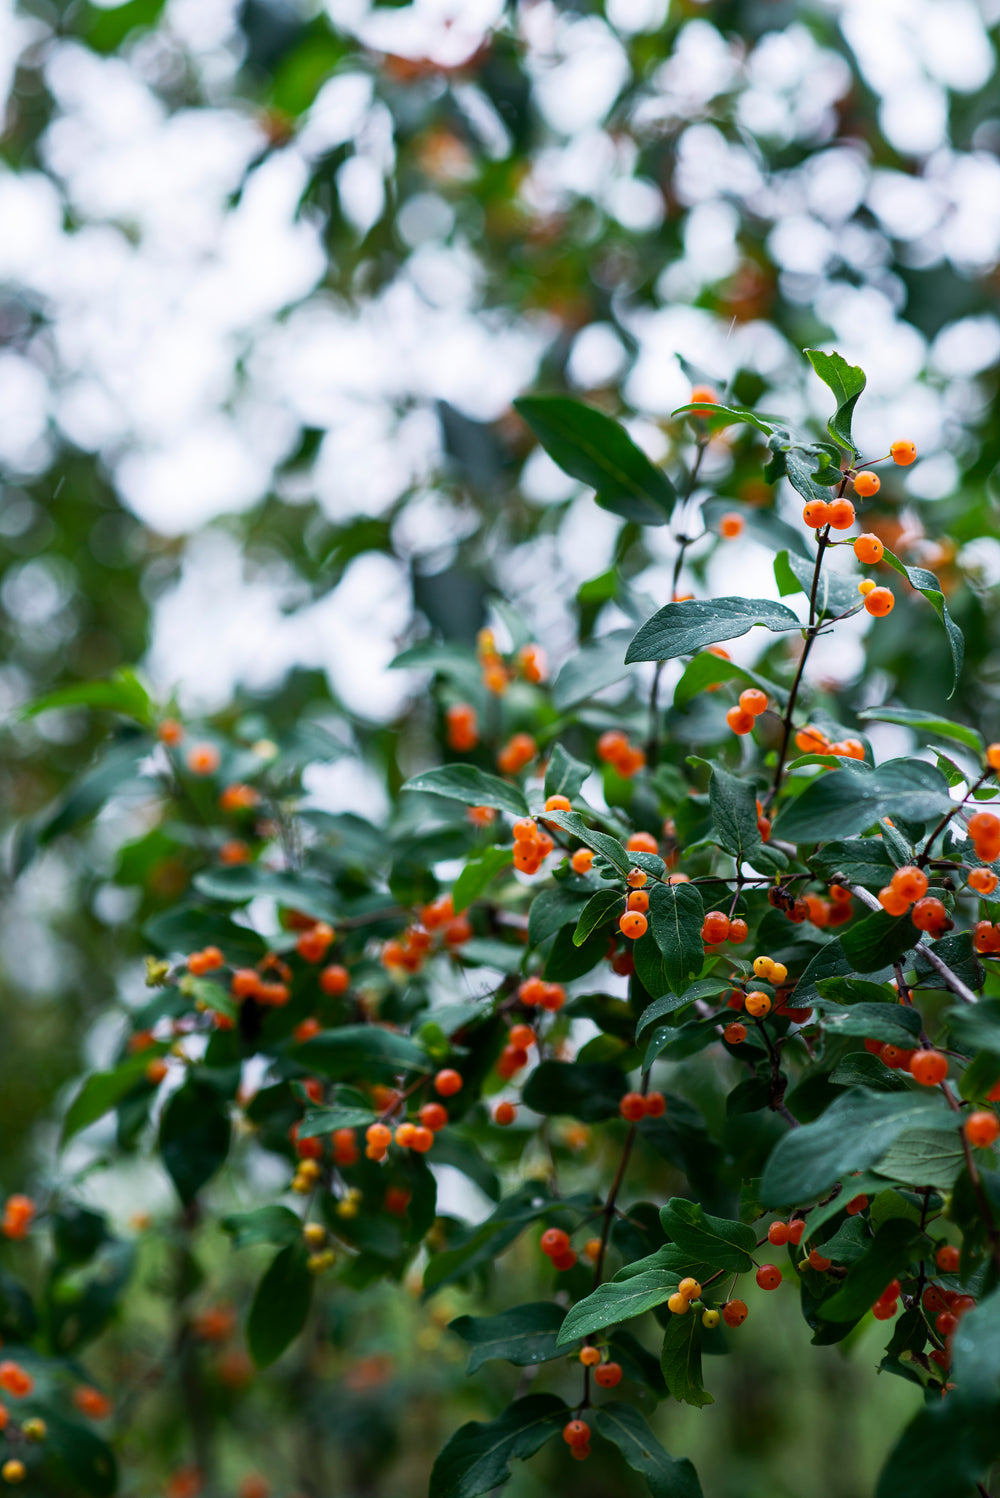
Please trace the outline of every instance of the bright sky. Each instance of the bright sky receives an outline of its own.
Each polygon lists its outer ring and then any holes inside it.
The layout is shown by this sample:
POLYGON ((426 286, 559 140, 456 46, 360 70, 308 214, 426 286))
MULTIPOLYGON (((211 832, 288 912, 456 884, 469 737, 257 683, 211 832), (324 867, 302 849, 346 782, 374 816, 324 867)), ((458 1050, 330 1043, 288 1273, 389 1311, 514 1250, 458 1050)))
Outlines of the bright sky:
MULTIPOLYGON (((350 707, 375 719, 393 715, 413 681, 384 669, 408 620, 403 566, 375 555, 356 559, 338 589, 317 603, 302 598, 281 565, 250 567, 215 519, 258 503, 306 424, 326 431, 312 473, 284 491, 291 501, 315 495, 331 519, 384 514, 405 489, 422 490, 418 514, 399 523, 399 554, 443 561, 470 519, 433 485, 442 446, 433 404, 442 397, 477 419, 497 419, 533 380, 554 326, 484 308, 478 246, 462 237, 449 202, 429 189, 408 205, 399 225, 413 252, 397 281, 351 308, 322 288, 327 263, 316 220, 299 206, 313 163, 336 144, 350 147, 336 182, 343 213, 361 234, 379 217, 394 156, 392 121, 364 72, 348 66, 325 84, 295 142, 251 167, 263 145, 258 123, 228 89, 236 67, 235 0, 168 0, 161 29, 121 58, 100 58, 71 41, 49 42, 45 76, 59 108, 42 148, 48 174, 0 172, 0 280, 47 309, 48 326, 24 352, 0 352, 0 462, 15 477, 44 471, 60 436, 100 455, 126 506, 157 532, 188 537, 180 582, 158 604, 149 668, 160 686, 178 685, 190 706, 219 706, 237 681, 265 687, 297 660, 324 667, 350 707), (212 104, 168 115, 155 90, 183 64, 194 67, 212 104), (210 666, 202 645, 207 624, 214 642, 210 666)), ((947 260, 965 275, 989 274, 1000 258, 1000 165, 994 148, 955 153, 947 139, 947 90, 977 91, 996 67, 987 29, 1000 18, 999 0, 826 0, 880 105, 880 123, 907 169, 876 169, 853 144, 824 146, 851 76, 843 60, 795 23, 740 55, 705 18, 691 18, 634 112, 639 135, 682 118, 675 189, 688 211, 684 257, 663 269, 657 307, 634 308, 619 294, 614 313, 639 346, 623 389, 641 418, 634 432, 659 457, 663 440, 653 422, 689 396, 678 354, 725 379, 739 366, 758 370, 773 388, 767 404, 797 416, 824 410, 827 395, 792 347, 765 321, 730 327, 692 304, 703 286, 735 269, 739 206, 773 224, 769 244, 789 298, 816 307, 845 356, 867 368, 870 389, 856 423, 862 445, 883 448, 885 432, 918 434, 923 459, 906 480, 925 499, 950 491, 965 412, 976 407, 975 378, 1000 356, 1000 321, 990 314, 948 325, 930 346, 905 317, 903 286, 886 267, 889 235, 917 267, 947 260), (754 141, 816 143, 807 167, 763 179, 754 141), (713 101, 736 90, 742 139, 713 125, 713 101), (872 211, 870 227, 851 220, 861 203, 872 211)), ((609 23, 540 1, 520 6, 517 26, 550 135, 522 189, 525 204, 547 216, 585 197, 628 228, 653 229, 664 213, 659 188, 638 173, 635 144, 607 129, 607 116, 627 72, 621 37, 663 23, 668 0, 613 0, 609 23)), ((325 0, 332 19, 371 47, 452 64, 474 53, 502 12, 501 0, 429 0, 376 10, 364 0, 325 0)), ((567 593, 608 561, 615 527, 583 498, 553 540, 567 593)), ((613 324, 580 331, 568 367, 582 393, 625 369, 628 356, 613 324)), ((17 56, 41 31, 0 0, 0 100, 9 88, 17 56)), ((455 93, 488 154, 504 154, 506 130, 484 95, 470 82, 455 93)), ((554 654, 568 641, 568 620, 556 603, 537 604, 532 570, 522 592, 554 654)), ((526 487, 540 500, 577 492, 540 454, 527 468, 526 487)), ((851 675, 859 663, 859 643, 815 656, 817 673, 851 675)), ((40 565, 20 587, 28 613, 59 584, 40 565)), ((674 543, 658 536, 661 562, 643 582, 660 602, 674 543)), ((720 555, 711 581, 721 590, 741 587, 734 553, 720 555)), ((740 562, 761 561, 760 592, 775 591, 763 558, 747 547, 740 562)))

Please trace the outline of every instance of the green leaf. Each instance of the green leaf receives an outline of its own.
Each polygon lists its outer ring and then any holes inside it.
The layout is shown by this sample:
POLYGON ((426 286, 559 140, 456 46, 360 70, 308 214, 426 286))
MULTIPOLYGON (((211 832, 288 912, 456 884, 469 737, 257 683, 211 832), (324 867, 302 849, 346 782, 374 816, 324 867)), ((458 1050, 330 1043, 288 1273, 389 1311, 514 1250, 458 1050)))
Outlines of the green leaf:
MULTIPOLYGON (((828 567, 821 570, 816 596, 817 616, 821 618, 828 613, 841 613, 861 604, 856 584, 852 578, 835 573, 828 567)), ((807 598, 811 597, 813 580, 815 573, 815 557, 803 558, 782 550, 775 558, 773 570, 782 597, 802 592, 807 598)))
POLYGON ((72 782, 64 794, 37 816, 21 824, 13 864, 15 877, 22 872, 40 847, 46 846, 59 836, 77 829, 93 818, 106 802, 138 780, 139 763, 149 752, 148 736, 131 731, 124 741, 115 743, 101 754, 90 769, 72 782))
POLYGON ((550 1394, 533 1394, 514 1402, 493 1422, 468 1422, 455 1432, 437 1457, 430 1477, 429 1498, 475 1498, 506 1482, 510 1476, 510 1461, 515 1458, 525 1459, 533 1455, 563 1427, 570 1412, 562 1399, 550 1394))
POLYGON ((527 1079, 522 1095, 527 1106, 542 1114, 571 1116, 586 1122, 595 1122, 618 1115, 620 1100, 626 1089, 625 1079, 620 1069, 609 1064, 545 1060, 538 1064, 527 1079))
POLYGON ((52 1350, 63 1355, 74 1353, 101 1334, 119 1311, 122 1297, 135 1266, 136 1250, 133 1244, 109 1240, 85 1276, 73 1270, 63 1275, 54 1275, 48 1284, 45 1297, 48 1325, 48 1337, 52 1350))
POLYGON ((573 653, 560 670, 552 689, 553 702, 558 712, 564 712, 630 674, 629 669, 625 662, 625 652, 633 633, 632 629, 620 629, 601 636, 589 642, 573 653))
POLYGON ((916 1129, 909 1131, 894 1143, 878 1162, 875 1172, 899 1183, 921 1187, 931 1186, 944 1191, 951 1191, 964 1166, 964 1153, 958 1128, 953 1124, 950 1128, 934 1129, 916 1129))
POLYGON ((630 1406, 616 1400, 598 1405, 590 1413, 590 1423, 594 1431, 617 1446, 628 1466, 645 1476, 652 1498, 702 1498, 702 1490, 695 1470, 689 1459, 675 1459, 658 1443, 642 1413, 630 1406))
POLYGON ((558 826, 571 834, 604 858, 622 873, 626 875, 634 865, 632 857, 618 840, 606 834, 590 829, 583 817, 577 813, 553 811, 546 814, 546 820, 558 826))
POLYGON ((952 1338, 953 1366, 951 1376, 956 1383, 959 1397, 963 1403, 994 1404, 1000 1397, 1000 1290, 995 1290, 961 1318, 952 1338))
POLYGON ((905 1131, 933 1124, 935 1114, 944 1117, 944 1100, 927 1092, 879 1095, 857 1088, 837 1099, 819 1119, 786 1134, 773 1149, 764 1170, 761 1183, 761 1200, 769 1206, 797 1206, 817 1199, 844 1174, 874 1166, 905 1131))
POLYGON ((606 1281, 587 1296, 573 1305, 567 1313, 558 1336, 558 1345, 563 1346, 585 1336, 641 1314, 664 1302, 677 1290, 680 1274, 659 1270, 637 1273, 624 1281, 606 1281))
POLYGON ((300 1241, 302 1237, 302 1220, 287 1207, 274 1203, 251 1211, 232 1213, 221 1219, 220 1224, 223 1230, 232 1236, 234 1248, 241 1248, 261 1243, 283 1246, 300 1241))
POLYGON ((340 1105, 336 1104, 330 1107, 312 1108, 307 1111, 299 1125, 298 1139, 324 1136, 342 1128, 357 1128, 366 1127, 375 1121, 375 1114, 371 1105, 361 1106, 340 1105))
POLYGON ((388 1071, 394 1073, 400 1070, 428 1071, 432 1065, 425 1052, 406 1036, 376 1024, 356 1024, 323 1031, 311 1039, 293 1048, 292 1054, 309 1070, 334 1079, 358 1073, 365 1075, 388 1071))
POLYGON ((752 1267, 752 1255, 756 1247, 756 1235, 752 1227, 741 1222, 707 1215, 701 1205, 681 1197, 673 1197, 660 1211, 660 1221, 666 1234, 682 1251, 720 1270, 732 1273, 745 1273, 752 1267))
POLYGON ((825 1320, 852 1321, 868 1311, 892 1279, 904 1275, 914 1254, 919 1256, 918 1245, 922 1235, 919 1224, 902 1218, 890 1218, 878 1228, 868 1249, 852 1264, 844 1281, 837 1291, 819 1306, 819 1315, 825 1320))
POLYGON ((61 1498, 77 1498, 80 1494, 91 1498, 112 1498, 118 1487, 118 1475, 115 1455, 110 1446, 87 1427, 65 1418, 46 1406, 45 1411, 46 1437, 41 1449, 40 1476, 47 1492, 58 1493, 61 1498))
POLYGON ((860 367, 850 366, 837 352, 825 353, 818 350, 807 349, 806 354, 816 373, 832 391, 837 402, 836 414, 828 421, 828 429, 835 439, 856 453, 857 449, 852 436, 852 419, 855 406, 866 385, 866 377, 860 367))
POLYGON ((830 1083, 844 1087, 863 1087, 880 1091, 893 1092, 908 1091, 907 1083, 897 1071, 887 1068, 878 1057, 865 1052, 851 1052, 839 1062, 829 1076, 830 1083))
POLYGON ((909 582, 911 586, 928 600, 945 627, 952 659, 953 672, 952 688, 948 698, 954 696, 961 673, 964 657, 964 636, 949 614, 943 592, 935 575, 927 570, 919 567, 908 567, 886 548, 882 559, 909 582))
POLYGON ((874 1498, 960 1498, 974 1498, 977 1482, 986 1478, 989 1466, 1000 1454, 1000 1429, 995 1406, 984 1409, 970 1409, 955 1398, 956 1389, 947 1398, 925 1406, 907 1426, 890 1455, 880 1475, 874 1498))
POLYGON ((573 935, 574 944, 579 946, 597 929, 616 916, 620 915, 625 907, 625 900, 621 891, 616 889, 603 889, 593 895, 581 913, 573 935))
POLYGON ((693 413, 711 418, 717 417, 729 419, 709 422, 711 426, 723 427, 733 423, 742 423, 751 425, 769 436, 774 430, 777 419, 768 419, 741 407, 733 407, 713 402, 691 402, 674 410, 670 415, 677 417, 693 413))
POLYGON ((1000 1056, 1000 999, 983 1000, 975 1006, 949 1008, 943 1015, 953 1038, 965 1049, 986 1051, 993 1055, 1000 1056))
POLYGON ((551 747, 545 776, 544 793, 546 798, 559 793, 571 800, 578 795, 583 784, 591 772, 591 767, 571 755, 559 742, 551 747))
POLYGON ((524 1304, 491 1317, 476 1317, 464 1315, 450 1322, 448 1329, 471 1345, 467 1374, 472 1375, 489 1359, 504 1359, 518 1366, 531 1366, 560 1356, 557 1338, 565 1313, 561 1307, 550 1301, 524 1304))
POLYGON ((707 601, 691 600, 667 604, 643 624, 628 647, 626 662, 665 660, 696 653, 715 643, 740 637, 758 624, 773 632, 801 629, 800 621, 790 608, 773 600, 722 597, 707 601))
POLYGON ((541 890, 532 900, 529 916, 528 928, 529 946, 537 947, 565 926, 574 925, 588 902, 588 895, 569 883, 558 883, 554 888, 541 890))
POLYGON ((885 762, 872 771, 861 767, 861 762, 854 762, 855 768, 830 771, 813 779, 801 794, 782 809, 774 827, 774 836, 797 843, 818 841, 834 828, 841 837, 863 831, 885 816, 918 824, 939 817, 953 808, 946 779, 936 767, 916 759, 899 759, 885 762))
POLYGON ((655 884, 649 891, 649 909, 650 929, 663 959, 664 972, 670 989, 678 993, 687 989, 690 980, 700 972, 704 962, 704 947, 701 936, 704 912, 701 894, 692 884, 655 884))
POLYGON ((943 736, 958 741, 981 758, 985 751, 984 741, 976 730, 966 725, 957 723, 932 712, 892 706, 881 706, 859 710, 856 715, 862 722, 875 721, 902 725, 924 733, 931 737, 943 736))
POLYGON ((847 959, 858 972, 877 972, 894 963, 919 940, 918 932, 908 915, 893 917, 882 911, 875 911, 850 926, 840 937, 840 945, 847 959))
POLYGON ((68 1107, 64 1120, 61 1141, 63 1146, 80 1130, 89 1126, 110 1111, 143 1079, 150 1059, 162 1053, 159 1047, 128 1058, 112 1071, 94 1073, 86 1079, 68 1107))
POLYGON ((714 1402, 713 1397, 704 1389, 701 1365, 701 1327, 698 1313, 690 1312, 671 1316, 666 1328, 661 1353, 661 1368, 670 1394, 677 1400, 699 1408, 714 1402))
POLYGON ((527 802, 517 786, 471 765, 454 764, 431 769, 412 777, 403 785, 402 789, 439 795, 469 805, 485 805, 515 818, 527 816, 528 812, 527 802))
POLYGON ((34 700, 21 709, 19 716, 23 719, 29 719, 49 710, 78 707, 87 707, 115 712, 147 726, 151 723, 153 714, 149 693, 137 675, 129 668, 122 668, 109 679, 80 683, 59 689, 34 700))
POLYGON ((195 876, 193 883, 197 890, 213 899, 242 905, 258 897, 272 898, 318 919, 335 921, 341 912, 328 883, 316 877, 293 871, 275 871, 253 863, 203 871, 195 876))
MULTIPOLYGON (((905 1049, 913 1047, 918 1042, 921 1026, 921 1017, 917 1009, 887 1002, 883 1003, 857 1002, 847 1010, 823 1015, 822 1022, 827 1033, 874 1039, 893 1044, 905 1049)), ((825 983, 821 985, 821 992, 831 985, 825 983)))
POLYGON ((874 889, 880 888, 889 882, 895 867, 881 838, 869 837, 830 841, 815 852, 809 860, 811 866, 825 879, 833 881, 835 874, 841 874, 851 883, 874 889))
MULTIPOLYGON (((470 1230, 462 1241, 432 1257, 424 1273, 424 1291, 428 1294, 481 1266, 491 1264, 514 1240, 527 1225, 552 1210, 554 1203, 550 1193, 541 1182, 530 1181, 501 1201, 493 1214, 482 1223, 470 1230)), ((589 1204, 589 1198, 576 1198, 560 1205, 589 1204)))
POLYGON ((632 440, 620 424, 594 408, 562 396, 530 396, 514 400, 514 406, 558 466, 573 477, 595 489, 597 502, 604 508, 641 524, 663 525, 670 517, 676 498, 674 487, 664 472, 655 466, 632 440))
POLYGON ((492 880, 499 871, 512 863, 512 852, 511 848, 491 847, 475 858, 469 861, 456 880, 452 890, 453 907, 456 914, 464 910, 482 895, 492 880))
POLYGON ((757 686, 782 708, 787 700, 787 692, 756 672, 725 660, 707 651, 698 655, 686 666, 674 692, 674 706, 680 709, 704 693, 711 686, 731 680, 744 682, 749 686, 757 686))
POLYGON ((159 1146, 164 1165, 184 1203, 189 1203, 220 1167, 228 1154, 231 1128, 225 1105, 214 1086, 196 1075, 192 1075, 167 1101, 160 1123, 159 1146))
POLYGON ((709 796, 713 819, 720 846, 740 863, 746 859, 752 860, 752 856, 761 846, 756 807, 756 788, 751 781, 733 776, 720 768, 714 768, 710 779, 709 796))
POLYGON ((256 1366, 263 1369, 273 1363, 304 1328, 310 1308, 314 1278, 308 1267, 308 1250, 301 1240, 281 1249, 272 1261, 259 1283, 249 1312, 246 1332, 248 1348, 256 1366))
POLYGON ((725 981, 713 978, 698 981, 688 986, 679 994, 669 993, 657 998, 644 1009, 636 1027, 636 1039, 640 1039, 645 1032, 669 1015, 701 998, 716 995, 729 986, 725 981))

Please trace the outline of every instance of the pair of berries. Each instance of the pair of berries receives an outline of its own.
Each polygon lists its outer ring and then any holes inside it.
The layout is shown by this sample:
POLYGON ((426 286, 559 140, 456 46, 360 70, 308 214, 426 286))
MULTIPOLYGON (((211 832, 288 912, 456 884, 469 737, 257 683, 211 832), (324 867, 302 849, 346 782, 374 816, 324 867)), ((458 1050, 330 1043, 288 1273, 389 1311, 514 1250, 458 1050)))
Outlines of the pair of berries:
POLYGON ((890 915, 898 916, 906 913, 910 906, 925 897, 928 886, 928 879, 923 870, 916 866, 909 865, 896 869, 888 885, 879 892, 879 902, 890 915))
POLYGON ((748 924, 742 917, 731 918, 722 911, 710 911, 705 915, 701 930, 701 939, 706 948, 715 947, 727 941, 733 944, 740 944, 746 940, 748 935, 748 924))
POLYGON ((808 918, 819 930, 842 924, 850 920, 852 915, 851 896, 849 891, 842 891, 843 898, 829 900, 813 893, 807 893, 804 897, 808 910, 808 918))
MULTIPOLYGON (((532 876, 538 871, 544 861, 554 850, 555 844, 553 838, 539 827, 533 818, 521 818, 513 823, 513 836, 514 840, 513 857, 514 867, 521 872, 532 876)), ((547 809, 563 809, 548 807, 547 803, 547 809)))
POLYGON ((250 785, 239 783, 234 783, 224 788, 219 797, 219 807, 223 812, 236 813, 255 809, 260 803, 261 797, 259 791, 250 785))
POLYGON ((619 730, 608 730, 599 737, 597 745, 597 753, 599 758, 613 767, 620 777, 628 779, 645 767, 646 761, 645 751, 631 743, 626 734, 619 730))
POLYGON ((673 1315, 686 1315, 690 1310, 693 1304, 699 1302, 702 1291, 702 1286, 693 1276, 687 1276, 680 1280, 677 1290, 667 1299, 667 1308, 673 1315))
POLYGON ((730 708, 726 715, 726 721, 731 730, 738 735, 745 735, 751 732, 758 717, 768 709, 768 698, 765 692, 757 688, 749 688, 740 693, 737 706, 730 708))
POLYGON ((569 1236, 563 1229, 549 1228, 543 1232, 540 1242, 541 1250, 550 1260, 557 1271, 565 1271, 573 1267, 577 1261, 576 1251, 571 1247, 569 1236))
POLYGON ((235 969, 230 984, 230 994, 238 1003, 250 998, 262 1006, 281 1007, 289 1002, 291 994, 287 982, 275 982, 266 980, 256 969, 235 969))
POLYGON ((1000 818, 989 811, 975 812, 969 820, 967 830, 974 847, 977 858, 983 863, 993 863, 1000 855, 1000 818))
POLYGON ((876 1320, 887 1320, 892 1318, 898 1310, 898 1302, 901 1291, 901 1286, 898 1279, 893 1279, 880 1295, 871 1309, 876 1320))
POLYGON ((587 1423, 579 1419, 575 1419, 568 1422, 563 1429, 563 1439, 567 1444, 574 1459, 579 1460, 586 1460, 590 1454, 590 1431, 587 1423))
POLYGON ((637 1122, 645 1117, 661 1117, 666 1109, 666 1102, 663 1094, 657 1091, 653 1091, 645 1095, 631 1090, 623 1096, 620 1102, 619 1110, 622 1117, 631 1122, 637 1122))
POLYGON ((564 1005, 566 997, 565 990, 561 984, 546 981, 537 975, 528 978, 519 985, 518 994, 521 1003, 527 1007, 540 1007, 550 1012, 557 1012, 564 1005))
MULTIPOLYGON (((803 522, 810 528, 818 530, 828 526, 837 530, 845 530, 855 523, 856 515, 854 505, 850 500, 842 497, 829 501, 818 499, 809 501, 803 508, 803 522)), ((876 488, 879 483, 876 477, 876 488)), ((859 479, 865 476, 859 475, 859 479)))
POLYGON ((498 1074, 505 1080, 509 1080, 529 1062, 528 1051, 535 1042, 535 1035, 530 1026, 520 1024, 512 1027, 507 1045, 505 1046, 497 1063, 498 1074))
POLYGON ((209 946, 201 950, 190 953, 185 961, 189 973, 193 976, 201 976, 221 968, 225 965, 225 959, 221 950, 214 946, 209 946))
POLYGON ((537 743, 532 736, 524 732, 514 734, 499 751, 496 758, 497 768, 505 775, 512 776, 517 774, 536 758, 538 751, 537 743))
POLYGON ((581 1349, 580 1356, 580 1361, 583 1365, 594 1369, 594 1379, 599 1386, 605 1388, 613 1388, 621 1382, 623 1371, 619 1363, 612 1361, 602 1362, 600 1353, 598 1349, 588 1345, 581 1349))
POLYGON ((801 753, 828 755, 863 760, 865 756, 864 745, 859 739, 851 738, 840 741, 832 741, 819 727, 807 726, 797 731, 794 738, 795 745, 801 753))
POLYGON ((768 1240, 773 1246, 780 1247, 790 1243, 795 1246, 799 1245, 805 1232, 806 1224, 804 1218, 793 1218, 787 1222, 777 1220, 769 1225, 767 1236, 768 1240))

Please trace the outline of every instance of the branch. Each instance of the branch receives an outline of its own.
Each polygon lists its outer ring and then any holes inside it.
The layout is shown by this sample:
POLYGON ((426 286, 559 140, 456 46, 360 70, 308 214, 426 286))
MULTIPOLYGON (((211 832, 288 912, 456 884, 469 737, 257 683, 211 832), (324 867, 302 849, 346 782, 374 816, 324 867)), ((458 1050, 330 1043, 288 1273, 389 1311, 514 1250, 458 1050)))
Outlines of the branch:
POLYGON ((813 642, 819 631, 816 615, 816 603, 819 581, 825 548, 828 544, 829 527, 817 534, 817 553, 809 599, 809 614, 804 646, 790 690, 787 705, 782 718, 783 732, 773 781, 765 799, 765 804, 769 807, 776 797, 780 787, 791 736, 794 711, 805 668, 813 642))
POLYGON ((984 783, 994 772, 988 768, 979 778, 962 799, 956 802, 946 815, 942 818, 929 835, 924 848, 916 861, 918 867, 923 867, 928 862, 934 842, 945 830, 953 818, 964 806, 966 802, 984 783))
POLYGON ((955 974, 930 946, 921 943, 917 949, 921 955, 925 957, 942 979, 948 988, 966 1003, 976 1005, 979 1001, 972 990, 955 974))

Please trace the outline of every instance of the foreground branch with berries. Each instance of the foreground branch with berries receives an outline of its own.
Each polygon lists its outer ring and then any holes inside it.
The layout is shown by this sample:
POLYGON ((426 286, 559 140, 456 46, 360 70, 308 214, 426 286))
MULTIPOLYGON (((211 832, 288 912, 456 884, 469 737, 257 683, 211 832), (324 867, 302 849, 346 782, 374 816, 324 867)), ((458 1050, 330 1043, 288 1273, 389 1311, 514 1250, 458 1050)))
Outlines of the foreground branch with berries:
MULTIPOLYGON (((817 1344, 844 1342, 868 1322, 886 1323, 882 1369, 919 1387, 923 1406, 890 1455, 877 1494, 937 1495, 940 1464, 913 1464, 913 1450, 944 1451, 971 1494, 1000 1450, 1000 977, 998 744, 938 712, 885 702, 838 723, 808 669, 813 643, 859 613, 881 628, 934 629, 942 701, 960 674, 963 644, 936 576, 895 556, 884 539, 877 462, 914 463, 915 445, 894 440, 886 461, 861 458, 850 423, 865 377, 835 354, 809 354, 838 404, 822 439, 701 392, 676 418, 693 494, 703 453, 714 444, 766 441, 766 480, 787 479, 804 502, 801 528, 771 516, 777 598, 676 597, 688 536, 681 537, 667 602, 625 640, 585 639, 551 682, 544 652, 506 608, 471 648, 420 640, 398 658, 432 685, 424 704, 444 757, 407 780, 385 825, 303 804, 300 749, 237 727, 187 724, 126 675, 94 701, 117 712, 160 842, 187 871, 179 900, 162 872, 143 887, 148 999, 130 1010, 116 1060, 80 1085, 64 1119, 63 1142, 114 1119, 117 1149, 148 1143, 173 1183, 184 1235, 215 1209, 223 1165, 258 1183, 282 1172, 275 1198, 220 1215, 235 1250, 270 1244, 271 1258, 243 1314, 252 1365, 264 1370, 325 1326, 326 1313, 379 1281, 414 1282, 427 1300, 489 1284, 498 1312, 452 1318, 450 1335, 470 1346, 474 1370, 489 1358, 523 1369, 509 1403, 451 1433, 429 1477, 431 1498, 471 1498, 494 1490, 550 1440, 568 1464, 609 1442, 660 1498, 695 1498, 701 1487, 689 1461, 664 1449, 656 1401, 710 1406, 701 1354, 740 1349, 741 1326, 794 1295, 817 1344), (490 1206, 475 1224, 439 1206, 444 1166, 476 1185, 490 1206), (870 724, 901 724, 933 746, 919 756, 877 760, 870 724), (507 1263, 529 1241, 538 1296, 526 1301, 507 1263), (758 627, 768 634, 754 666, 739 665, 724 646, 758 627), (724 1119, 747 1121, 738 1149, 724 1119)), ((52 1311, 3 1331, 12 1359, 0 1365, 8 1483, 49 1479, 53 1424, 68 1401, 92 1423, 109 1419, 112 1401, 58 1361, 84 1346, 52 1333, 52 1311), (40 1405, 19 1359, 24 1347, 46 1384, 40 1405)), ((591 486, 628 529, 669 522, 678 490, 610 417, 562 397, 526 396, 517 410, 558 463, 591 486)), ((11 1197, 2 1224, 9 1244, 33 1242, 56 1282, 114 1247, 101 1219, 82 1249, 64 1225, 80 1210, 66 1181, 45 1200, 11 1197)), ((114 1491, 111 1444, 87 1431, 97 1475, 88 1491, 114 1491)), ((187 1493, 210 1492, 212 1477, 192 1436, 187 1493)), ((731 545, 753 514, 719 520, 716 544, 731 545)), ((624 572, 609 595, 635 615, 624 572)), ((159 1377, 184 1378, 184 1360, 166 1360, 159 1377)))

